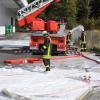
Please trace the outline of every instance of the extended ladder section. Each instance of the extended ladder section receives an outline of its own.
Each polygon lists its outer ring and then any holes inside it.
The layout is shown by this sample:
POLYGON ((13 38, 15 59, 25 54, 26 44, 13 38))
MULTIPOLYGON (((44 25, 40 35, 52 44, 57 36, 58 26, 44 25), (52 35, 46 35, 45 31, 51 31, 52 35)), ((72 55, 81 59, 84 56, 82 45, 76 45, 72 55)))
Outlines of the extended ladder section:
POLYGON ((29 14, 33 13, 38 10, 44 6, 45 6, 55 0, 36 0, 34 1, 27 6, 22 8, 23 9, 18 10, 17 18, 20 20, 21 19, 24 17, 28 16, 29 14))
MULTIPOLYGON (((20 24, 20 26, 23 26, 25 23, 25 19, 26 17, 30 19, 29 20, 31 19, 31 21, 33 17, 34 18, 47 8, 51 3, 52 2, 56 0, 36 0, 34 1, 27 6, 22 8, 23 9, 18 10, 17 17, 18 20, 20 24), (20 21, 21 21, 21 22, 20 23, 20 21)), ((27 22, 27 19, 26 20, 27 22)), ((29 23, 30 23, 30 22, 29 21, 29 23)))

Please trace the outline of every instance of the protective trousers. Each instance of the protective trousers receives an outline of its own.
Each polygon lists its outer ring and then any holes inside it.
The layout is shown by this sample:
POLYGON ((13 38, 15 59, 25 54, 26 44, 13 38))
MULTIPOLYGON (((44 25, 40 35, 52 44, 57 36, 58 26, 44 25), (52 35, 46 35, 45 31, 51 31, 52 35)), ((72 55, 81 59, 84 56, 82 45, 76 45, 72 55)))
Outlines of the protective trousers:
POLYGON ((51 42, 50 38, 45 38, 44 41, 43 49, 44 53, 43 51, 43 55, 42 59, 43 57, 43 62, 46 68, 46 71, 50 71, 50 64, 51 52, 51 42))

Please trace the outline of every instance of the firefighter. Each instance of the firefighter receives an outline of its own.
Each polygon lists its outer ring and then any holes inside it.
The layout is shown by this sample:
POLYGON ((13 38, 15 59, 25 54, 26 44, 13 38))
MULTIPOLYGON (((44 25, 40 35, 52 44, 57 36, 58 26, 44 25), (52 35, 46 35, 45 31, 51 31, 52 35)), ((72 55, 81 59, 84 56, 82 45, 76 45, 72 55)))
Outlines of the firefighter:
POLYGON ((70 49, 71 43, 72 34, 70 30, 69 33, 67 35, 67 44, 70 49))
POLYGON ((51 38, 49 34, 48 35, 47 31, 43 31, 44 41, 43 48, 42 46, 43 55, 43 57, 42 55, 44 66, 45 64, 46 71, 50 71, 50 65, 51 51, 51 38))
POLYGON ((81 51, 86 51, 86 35, 84 31, 84 29, 82 29, 81 38, 81 51))

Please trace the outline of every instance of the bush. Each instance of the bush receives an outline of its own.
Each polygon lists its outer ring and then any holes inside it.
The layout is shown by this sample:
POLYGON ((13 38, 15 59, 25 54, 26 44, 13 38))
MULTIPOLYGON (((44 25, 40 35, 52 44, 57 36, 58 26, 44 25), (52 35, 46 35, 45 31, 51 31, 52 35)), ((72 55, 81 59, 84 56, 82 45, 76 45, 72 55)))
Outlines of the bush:
POLYGON ((89 28, 90 30, 91 24, 93 24, 91 20, 89 19, 84 19, 86 18, 82 19, 81 19, 79 23, 83 25, 85 28, 86 29, 88 30, 89 28))
POLYGON ((84 19, 86 18, 82 19, 78 22, 81 24, 86 28, 84 29, 88 29, 86 30, 93 29, 91 30, 95 29, 99 29, 100 31, 100 19, 93 19, 95 18, 88 19, 84 19))
POLYGON ((71 29, 77 26, 76 20, 75 19, 71 17, 67 17, 67 25, 69 29, 71 29))
POLYGON ((90 20, 89 18, 88 24, 89 22, 88 26, 89 24, 88 28, 91 29, 95 29, 95 20, 96 19, 92 18, 90 20))
POLYGON ((96 20, 95 24, 95 28, 100 30, 100 18, 96 20))
POLYGON ((100 48, 98 47, 93 47, 92 51, 93 50, 95 52, 100 53, 100 48))

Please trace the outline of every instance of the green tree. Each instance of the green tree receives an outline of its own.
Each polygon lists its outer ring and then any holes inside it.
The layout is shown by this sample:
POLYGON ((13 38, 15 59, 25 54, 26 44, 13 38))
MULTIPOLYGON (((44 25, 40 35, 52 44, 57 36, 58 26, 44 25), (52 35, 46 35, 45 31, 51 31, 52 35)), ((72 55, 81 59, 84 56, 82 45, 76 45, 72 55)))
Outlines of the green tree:
MULTIPOLYGON (((55 20, 59 21, 60 19, 64 19, 67 24, 68 28, 70 28, 70 29, 76 26, 77 23, 79 23, 83 25, 87 28, 89 28, 91 24, 92 27, 95 27, 95 23, 97 25, 99 25, 99 22, 95 20, 97 20, 100 19, 100 0, 61 0, 61 2, 59 3, 54 3, 54 2, 44 11, 37 17, 39 17, 47 21, 48 20, 55 20)), ((28 0, 29 3, 33 1, 34 0, 28 0)))
POLYGON ((91 24, 92 24, 92 27, 94 23, 91 23, 94 21, 92 21, 94 18, 91 19, 90 16, 92 11, 91 8, 92 10, 92 5, 91 4, 93 0, 78 0, 78 14, 77 19, 79 22, 80 23, 85 26, 86 29, 89 29, 91 24))
POLYGON ((65 5, 64 3, 64 7, 66 7, 66 17, 68 28, 70 28, 70 29, 76 26, 76 22, 77 10, 77 0, 67 0, 66 3, 65 5))
POLYGON ((54 20, 60 20, 60 17, 61 19, 64 14, 62 14, 62 4, 60 3, 52 3, 51 6, 48 7, 45 12, 46 15, 48 20, 51 20, 49 19, 54 20))
POLYGON ((91 16, 95 18, 98 18, 99 20, 100 16, 100 0, 93 0, 91 6, 92 4, 92 9, 91 16))
POLYGON ((78 18, 84 19, 82 18, 88 19, 90 15, 91 11, 91 6, 90 5, 92 0, 78 0, 78 18))

